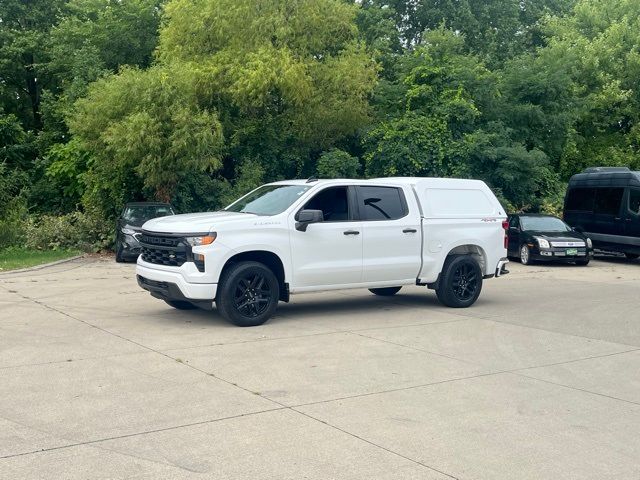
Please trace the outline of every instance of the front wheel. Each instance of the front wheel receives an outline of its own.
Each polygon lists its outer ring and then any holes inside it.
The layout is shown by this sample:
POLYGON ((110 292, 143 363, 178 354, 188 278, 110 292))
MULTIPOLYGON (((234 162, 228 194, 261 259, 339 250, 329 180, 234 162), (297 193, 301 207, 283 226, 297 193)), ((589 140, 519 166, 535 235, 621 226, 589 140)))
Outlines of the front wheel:
POLYGON ((263 324, 273 315, 277 307, 279 296, 279 283, 274 273, 262 263, 248 261, 235 264, 228 268, 224 273, 217 293, 216 304, 221 315, 230 322, 240 327, 257 326, 263 324))
POLYGON ((576 265, 582 266, 586 266, 589 264, 590 260, 589 258, 584 258, 586 259, 580 259, 575 261, 576 265))
POLYGON ((526 265, 532 264, 531 263, 531 256, 529 247, 525 244, 523 244, 520 249, 520 260, 521 264, 526 265))
POLYGON ((630 260, 634 260, 639 258, 640 256, 639 254, 629 253, 625 253, 626 258, 630 260))
POLYGON ((396 287, 374 288, 369 289, 370 292, 376 295, 381 296, 392 296, 399 292, 400 291, 402 287, 398 286, 396 287))
POLYGON ((481 293, 483 279, 482 272, 478 263, 471 255, 456 255, 448 257, 445 262, 439 283, 436 293, 440 302, 446 306, 456 308, 465 308, 471 306, 477 299, 481 293))

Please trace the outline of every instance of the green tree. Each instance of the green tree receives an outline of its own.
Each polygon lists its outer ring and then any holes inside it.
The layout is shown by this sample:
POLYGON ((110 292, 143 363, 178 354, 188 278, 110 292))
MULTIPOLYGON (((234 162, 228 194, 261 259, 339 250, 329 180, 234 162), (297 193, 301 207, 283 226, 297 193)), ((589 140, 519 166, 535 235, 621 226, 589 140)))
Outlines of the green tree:
POLYGON ((87 205, 98 206, 107 216, 114 216, 127 200, 144 197, 167 201, 174 195, 181 179, 204 172, 215 171, 221 167, 220 152, 222 145, 222 132, 216 113, 199 107, 195 93, 195 73, 181 65, 181 69, 151 68, 147 70, 125 69, 120 74, 104 78, 92 84, 86 97, 77 102, 74 116, 69 121, 71 131, 80 142, 80 148, 91 153, 85 180, 88 187, 84 197, 87 205))
POLYGON ((351 155, 343 150, 336 148, 322 153, 319 158, 317 168, 317 173, 320 178, 357 178, 360 174, 360 163, 357 157, 351 155))

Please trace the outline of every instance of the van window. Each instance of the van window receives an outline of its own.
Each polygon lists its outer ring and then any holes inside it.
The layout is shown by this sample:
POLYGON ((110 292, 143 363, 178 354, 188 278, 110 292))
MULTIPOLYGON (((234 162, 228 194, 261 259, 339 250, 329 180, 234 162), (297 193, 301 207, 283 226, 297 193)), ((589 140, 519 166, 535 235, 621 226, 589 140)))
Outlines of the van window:
POLYGON ((495 207, 483 191, 475 189, 427 189, 427 196, 428 207, 433 215, 442 217, 453 216, 495 215, 495 207))
POLYGON ((359 201, 362 220, 394 220, 402 218, 408 213, 405 207, 404 197, 400 189, 393 187, 377 187, 361 186, 359 189, 360 197, 359 201))
POLYGON ((640 189, 631 189, 629 193, 629 203, 628 207, 631 212, 637 215, 640 215, 640 189))
POLYGON ((595 188, 573 188, 568 193, 566 204, 566 210, 592 212, 594 204, 595 192, 595 188))
POLYGON ((599 214, 605 214, 614 215, 619 214, 622 197, 624 192, 624 188, 596 188, 596 195, 594 213, 599 214))

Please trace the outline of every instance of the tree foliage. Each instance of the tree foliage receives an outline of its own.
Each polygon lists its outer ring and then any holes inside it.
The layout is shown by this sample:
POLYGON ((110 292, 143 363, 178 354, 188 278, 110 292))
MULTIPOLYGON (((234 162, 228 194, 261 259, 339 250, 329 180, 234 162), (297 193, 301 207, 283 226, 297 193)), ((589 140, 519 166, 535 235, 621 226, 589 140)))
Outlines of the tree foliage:
POLYGON ((318 176, 440 175, 480 178, 488 182, 510 208, 557 211, 568 176, 592 165, 622 165, 640 169, 640 5, 637 1, 579 0, 126 0, 4 0, 0 6, 0 200, 18 212, 11 218, 22 219, 26 211, 57 214, 84 208, 109 219, 125 201, 158 198, 172 201, 183 211, 217 208, 262 182, 285 178, 318 176))

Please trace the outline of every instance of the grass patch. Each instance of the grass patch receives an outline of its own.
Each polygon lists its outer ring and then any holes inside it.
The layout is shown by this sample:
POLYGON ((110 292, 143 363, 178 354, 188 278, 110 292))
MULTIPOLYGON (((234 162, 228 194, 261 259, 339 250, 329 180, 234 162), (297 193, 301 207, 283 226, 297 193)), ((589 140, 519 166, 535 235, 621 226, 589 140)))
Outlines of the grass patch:
POLYGON ((40 250, 20 248, 10 247, 0 251, 0 272, 17 269, 25 268, 55 261, 79 255, 81 252, 73 250, 40 250))

